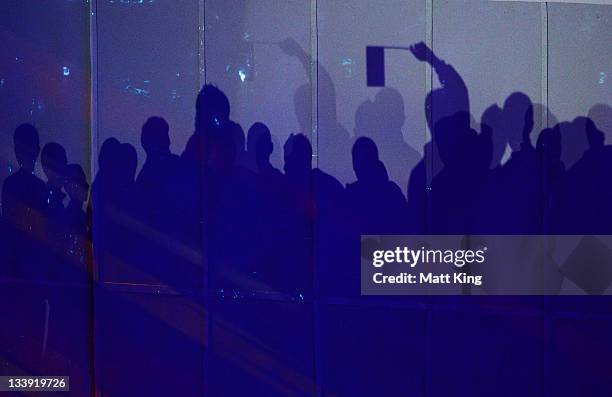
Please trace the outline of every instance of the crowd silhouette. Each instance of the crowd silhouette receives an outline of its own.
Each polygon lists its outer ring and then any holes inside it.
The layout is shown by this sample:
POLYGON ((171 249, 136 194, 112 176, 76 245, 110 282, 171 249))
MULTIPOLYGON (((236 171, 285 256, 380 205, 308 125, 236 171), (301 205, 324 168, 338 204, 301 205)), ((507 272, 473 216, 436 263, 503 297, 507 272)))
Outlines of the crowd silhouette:
MULTIPOLYGON (((20 168, 5 180, 2 189, 3 275, 34 280, 85 282, 91 278, 92 261, 97 261, 101 279, 197 288, 207 283, 220 294, 239 294, 251 291, 286 294, 298 299, 331 289, 346 288, 345 294, 359 294, 359 246, 361 234, 610 234, 612 230, 612 148, 605 141, 612 110, 608 105, 596 105, 589 116, 550 124, 541 131, 534 131, 534 113, 543 111, 521 92, 512 93, 502 105, 492 104, 483 114, 477 130, 470 112, 469 90, 457 71, 420 42, 410 48, 416 59, 430 64, 442 85, 426 95, 424 109, 433 140, 425 145, 422 158, 402 140, 403 99, 397 90, 383 87, 372 101, 365 101, 356 111, 355 135, 353 140, 336 119, 334 89, 328 74, 319 72, 319 85, 330 84, 318 114, 333 131, 319 130, 319 168, 313 168, 313 150, 306 130, 291 134, 283 145, 283 170, 275 168, 270 157, 282 148, 274 146, 273 134, 264 122, 256 122, 246 130, 231 119, 229 99, 215 85, 204 85, 197 98, 194 132, 181 155, 170 152, 171 130, 163 117, 151 117, 142 125, 141 142, 147 158, 137 176, 137 151, 129 144, 110 137, 102 144, 91 190, 81 165, 71 164, 61 143, 49 142, 41 150, 37 128, 25 123, 14 130, 14 152, 20 168), (335 160, 352 162, 353 175, 336 175, 335 160), (39 157, 47 182, 32 173, 39 157)), ((304 86, 295 95, 296 112, 301 115, 309 106, 310 87, 304 86)), ((310 60, 290 39, 280 44, 286 53, 299 58, 308 70, 310 60)), ((298 118, 304 130, 309 120, 298 118)))

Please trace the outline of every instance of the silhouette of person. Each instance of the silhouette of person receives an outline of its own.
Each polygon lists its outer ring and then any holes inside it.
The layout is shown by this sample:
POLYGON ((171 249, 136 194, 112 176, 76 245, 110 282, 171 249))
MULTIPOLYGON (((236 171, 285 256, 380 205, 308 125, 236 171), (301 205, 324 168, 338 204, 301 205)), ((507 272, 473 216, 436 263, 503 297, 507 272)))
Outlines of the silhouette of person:
POLYGON ((372 138, 379 146, 381 161, 389 167, 390 179, 400 186, 407 186, 410 173, 419 160, 419 153, 404 141, 402 129, 405 120, 404 99, 396 89, 385 87, 376 94, 373 102, 368 100, 358 107, 355 118, 355 139, 364 136, 372 138))
MULTIPOLYGON (((333 81, 329 73, 321 64, 317 63, 317 113, 318 134, 317 139, 317 145, 318 167, 334 175, 340 181, 344 183, 351 179, 350 158, 350 134, 339 122, 337 118, 337 108, 335 88, 333 81)), ((293 38, 287 38, 280 43, 280 47, 283 52, 298 59, 303 67, 309 82, 299 87, 294 94, 294 105, 297 118, 301 129, 301 133, 308 134, 312 131, 311 120, 312 109, 311 104, 312 91, 311 72, 311 58, 293 38)))
POLYGON ((361 137, 356 140, 352 150, 353 168, 357 181, 346 185, 347 199, 351 208, 351 217, 355 223, 356 229, 363 234, 401 234, 405 230, 407 219, 407 210, 406 201, 400 189, 394 182, 390 181, 384 164, 380 161, 377 146, 371 138, 361 137))
POLYGON ((6 245, 10 248, 9 258, 14 267, 12 274, 29 279, 47 279, 49 275, 49 268, 43 268, 44 264, 42 256, 42 243, 44 236, 44 222, 46 191, 45 183, 34 174, 34 167, 40 151, 39 137, 37 129, 29 124, 21 124, 15 130, 13 140, 16 160, 19 165, 19 170, 4 180, 2 191, 2 206, 3 216, 8 233, 7 237, 11 239, 11 243, 6 245))
POLYGON ((108 138, 101 146, 99 158, 99 170, 93 183, 91 197, 91 209, 93 213, 93 224, 96 230, 94 234, 94 254, 101 270, 102 280, 142 282, 147 278, 139 268, 141 261, 134 257, 135 251, 139 244, 135 232, 138 219, 137 212, 137 197, 134 178, 137 166, 137 154, 134 147, 126 143, 121 143, 114 138, 108 138))
POLYGON ((210 164, 212 155, 210 139, 221 130, 232 139, 231 133, 228 129, 230 113, 230 104, 226 95, 214 85, 205 84, 197 96, 194 131, 181 155, 181 163, 164 190, 162 201, 167 204, 162 221, 163 227, 169 234, 169 244, 168 251, 176 264, 175 269, 166 281, 184 286, 197 287, 204 283, 204 245, 208 245, 208 239, 204 240, 205 229, 209 228, 209 219, 205 219, 210 204, 208 195, 203 194, 204 189, 208 189, 210 164))
POLYGON ((41 162, 42 168, 47 178, 47 206, 49 212, 57 213, 61 213, 64 207, 63 202, 65 195, 62 189, 64 182, 64 178, 65 168, 68 163, 65 149, 58 143, 52 142, 46 144, 43 148, 41 154, 41 162))
MULTIPOLYGON (((469 100, 467 86, 452 65, 448 64, 439 58, 422 41, 410 46, 410 50, 417 60, 428 63, 434 70, 442 87, 434 90, 427 94, 424 105, 425 117, 429 131, 431 131, 433 140, 435 126, 439 120, 457 113, 469 114, 469 100)), ((433 141, 425 144, 423 157, 414 167, 411 172, 406 191, 408 203, 409 219, 409 230, 413 233, 423 233, 427 230, 432 231, 431 185, 435 176, 439 173, 443 166, 438 150, 438 146, 433 141)))
POLYGON ((274 146, 270 131, 266 125, 260 122, 255 122, 249 129, 247 139, 247 153, 250 166, 249 168, 263 176, 274 178, 282 178, 282 173, 271 164, 270 158, 274 150, 274 146))
POLYGON ((497 224, 499 228, 498 233, 521 234, 537 234, 541 232, 542 224, 542 201, 539 179, 536 154, 530 138, 534 123, 532 102, 524 93, 516 92, 508 97, 504 103, 503 112, 505 134, 512 152, 511 156, 501 169, 499 177, 500 185, 499 198, 502 210, 500 210, 497 224))
POLYGON ((439 120, 434 129, 434 141, 437 147, 443 167, 441 171, 433 178, 431 186, 431 203, 432 231, 437 234, 460 234, 469 233, 473 230, 477 213, 474 205, 486 180, 490 158, 483 149, 482 141, 476 132, 470 126, 469 115, 460 112, 454 115, 439 120))
POLYGON ((428 224, 429 203, 429 190, 431 183, 431 166, 433 162, 433 142, 429 141, 424 146, 422 158, 411 171, 406 191, 407 203, 407 234, 426 234, 430 227, 428 224))
POLYGON ((503 123, 503 110, 496 104, 488 107, 483 113, 481 117, 480 128, 480 137, 483 147, 483 171, 485 175, 480 197, 476 198, 476 205, 478 209, 475 213, 473 228, 474 232, 485 234, 492 233, 498 228, 497 223, 497 217, 500 211, 504 211, 503 207, 504 197, 500 197, 500 176, 502 165, 502 161, 508 147, 508 143, 507 138, 504 134, 503 123))
POLYGON ((284 174, 272 165, 270 159, 274 149, 271 133, 266 125, 260 122, 256 122, 249 128, 247 136, 247 155, 249 171, 245 173, 252 180, 253 186, 249 210, 252 223, 251 227, 259 237, 258 242, 254 247, 253 269, 252 274, 263 283, 255 288, 270 291, 280 292, 284 290, 282 280, 278 280, 278 270, 286 265, 281 256, 277 254, 280 236, 287 231, 282 228, 288 213, 288 192, 284 174))
POLYGON ((210 84, 205 84, 199 93, 196 102, 195 131, 188 141, 182 157, 189 161, 201 163, 205 160, 206 139, 208 134, 215 130, 225 126, 228 123, 230 115, 230 105, 227 96, 215 86, 210 84))
POLYGON ((68 162, 65 150, 59 143, 51 142, 45 145, 41 152, 41 165, 47 179, 44 217, 45 221, 45 247, 47 251, 45 255, 46 259, 55 278, 58 276, 63 260, 63 232, 62 228, 64 211, 64 206, 63 202, 66 196, 62 190, 64 183, 65 173, 65 169, 68 162))
POLYGON ((400 189, 394 182, 390 181, 384 164, 380 161, 377 147, 373 140, 367 137, 360 137, 355 142, 352 149, 353 169, 357 180, 346 185, 345 198, 346 215, 342 223, 342 234, 347 237, 343 242, 341 254, 345 258, 338 261, 332 275, 343 280, 341 294, 351 296, 358 296, 360 291, 359 266, 354 265, 360 263, 360 236, 368 234, 404 234, 408 229, 408 210, 406 201, 400 189), (346 263, 351 266, 341 266, 346 263))
POLYGON ((585 117, 576 117, 568 127, 573 135, 584 134, 588 143, 588 148, 582 155, 569 169, 567 173, 567 188, 565 194, 568 205, 566 210, 567 214, 565 218, 571 233, 578 234, 607 234, 612 228, 612 216, 609 204, 612 199, 612 187, 606 181, 612 173, 612 147, 605 145, 605 134, 599 130, 593 121, 585 117))
POLYGON ((204 203, 205 207, 204 219, 205 225, 206 251, 211 279, 215 289, 230 287, 240 290, 249 286, 252 281, 249 275, 253 270, 254 247, 257 242, 253 240, 255 222, 252 218, 253 184, 250 174, 236 164, 236 147, 231 133, 232 121, 213 131, 209 135, 209 155, 204 183, 205 195, 204 203))
POLYGON ((501 163, 507 147, 507 139, 503 133, 503 111, 497 104, 493 104, 484 111, 481 117, 481 136, 490 142, 490 158, 489 169, 496 170, 501 167, 501 163))
POLYGON ((64 234, 63 249, 63 253, 67 261, 68 267, 66 270, 64 279, 81 283, 89 281, 91 269, 89 265, 90 251, 90 229, 88 219, 83 207, 88 197, 89 185, 85 174, 81 166, 77 164, 68 164, 65 169, 65 175, 63 187, 69 197, 69 201, 64 212, 63 219, 63 228, 64 234))
POLYGON ((167 207, 172 204, 165 201, 169 199, 165 191, 172 182, 176 174, 180 172, 181 158, 170 151, 169 125, 162 117, 150 117, 143 125, 141 131, 141 144, 147 156, 144 164, 136 180, 136 186, 138 197, 138 217, 145 227, 140 234, 139 240, 142 262, 148 264, 148 270, 157 282, 164 284, 171 283, 174 264, 168 251, 168 238, 170 231, 166 230, 166 215, 167 207))
POLYGON ((144 218, 152 227, 159 227, 160 218, 163 207, 166 203, 162 202, 162 192, 178 170, 180 157, 170 152, 170 147, 169 126, 163 118, 157 117, 150 117, 145 123, 142 128, 141 137, 141 144, 147 156, 146 160, 136 180, 137 188, 139 192, 144 218))
POLYGON ((588 114, 588 118, 592 120, 595 124, 598 129, 603 132, 606 138, 605 140, 610 141, 609 137, 612 138, 612 107, 607 104, 596 104, 589 110, 588 114))
POLYGON ((557 125, 553 128, 547 128, 541 131, 537 139, 536 146, 536 154, 538 163, 540 180, 539 184, 541 188, 540 196, 542 199, 543 232, 551 234, 557 234, 561 232, 560 223, 564 218, 562 213, 560 212, 562 204, 560 200, 565 189, 566 175, 566 171, 565 166, 561 160, 561 134, 557 125))
POLYGON ((467 86, 461 77, 452 65, 448 64, 442 60, 430 49, 422 42, 410 46, 410 50, 417 60, 424 62, 428 62, 434 70, 438 78, 441 88, 433 90, 427 95, 425 102, 426 119, 428 124, 429 129, 433 132, 436 123, 443 118, 448 117, 461 112, 469 115, 469 98, 467 86))
POLYGON ((317 168, 312 169, 312 147, 307 137, 303 134, 291 134, 284 145, 284 169, 289 192, 287 200, 290 206, 286 224, 287 235, 290 239, 286 244, 287 254, 296 259, 294 268, 283 272, 284 278, 290 279, 293 289, 308 294, 312 293, 313 271, 313 261, 316 261, 319 270, 331 270, 330 266, 337 266, 338 247, 336 244, 343 212, 341 204, 343 200, 343 188, 339 181, 332 176, 317 168), (317 249, 316 256, 314 250, 315 245, 317 249))
POLYGON ((355 125, 353 130, 355 139, 363 136, 368 137, 374 133, 373 129, 377 126, 372 120, 375 115, 375 107, 373 102, 369 99, 367 99, 358 106, 355 113, 355 125))

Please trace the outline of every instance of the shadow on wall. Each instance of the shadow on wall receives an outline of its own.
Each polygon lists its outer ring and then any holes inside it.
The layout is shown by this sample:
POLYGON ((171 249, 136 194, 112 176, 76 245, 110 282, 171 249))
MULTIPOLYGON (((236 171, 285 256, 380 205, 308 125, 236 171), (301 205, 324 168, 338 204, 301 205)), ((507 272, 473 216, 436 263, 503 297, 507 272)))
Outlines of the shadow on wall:
MULTIPOLYGON (((534 116, 545 112, 521 92, 512 93, 502 105, 492 104, 483 114, 478 131, 472 127, 468 89, 458 71, 420 42, 410 48, 416 58, 431 65, 442 86, 424 97, 424 109, 434 140, 425 145, 423 157, 403 141, 404 103, 397 89, 384 88, 356 109, 354 141, 336 119, 333 83, 325 70, 319 68, 319 84, 328 95, 319 99, 320 115, 332 129, 321 131, 318 140, 321 169, 312 167, 313 147, 305 134, 291 134, 283 144, 282 171, 273 159, 279 158, 280 146, 263 121, 250 125, 247 131, 231 120, 230 103, 224 93, 211 84, 203 87, 196 100, 195 130, 181 155, 170 153, 171 132, 164 118, 157 116, 147 119, 141 130, 141 143, 147 157, 141 172, 136 176, 137 155, 134 147, 110 137, 99 150, 99 170, 90 189, 81 166, 71 163, 60 143, 47 143, 41 151, 37 128, 25 123, 14 129, 13 146, 19 169, 4 181, 2 189, 2 275, 30 280, 89 282, 92 257, 102 271, 101 280, 198 288, 205 282, 218 294, 266 293, 304 302, 317 293, 359 297, 359 242, 362 234, 610 234, 612 230, 612 146, 605 145, 612 113, 609 105, 595 105, 587 116, 557 123, 541 131, 534 130, 534 116), (32 173, 39 156, 47 179, 46 183, 32 173), (503 160, 508 147, 511 154, 503 160)), ((307 70, 310 60, 292 39, 280 44, 286 55, 298 57, 307 70)), ((308 104, 309 86, 301 86, 295 94, 295 109, 300 121, 308 104)))
MULTIPOLYGON (((230 118, 230 103, 222 91, 207 84, 198 95, 195 129, 181 156, 170 153, 170 128, 162 117, 150 117, 142 127, 141 144, 148 158, 136 178, 136 149, 113 138, 106 139, 99 153, 99 171, 93 183, 86 211, 83 207, 88 184, 78 165, 69 165, 65 151, 59 143, 47 143, 40 154, 37 129, 25 123, 14 131, 14 151, 20 168, 3 182, 3 208, 5 273, 26 278, 65 278, 63 262, 79 263, 80 271, 86 273, 91 229, 87 213, 96 225, 95 256, 108 279, 194 286, 202 285, 204 252, 221 283, 235 283, 257 289, 310 294, 313 260, 326 262, 323 274, 342 273, 334 259, 362 234, 417 233, 461 234, 466 233, 606 233, 612 221, 607 203, 612 196, 608 181, 612 165, 610 146, 605 144, 612 112, 608 105, 594 105, 588 116, 560 122, 541 131, 533 131, 544 113, 554 116, 519 92, 511 94, 502 106, 493 103, 483 114, 478 131, 472 128, 468 89, 457 71, 420 42, 409 48, 417 60, 430 63, 442 86, 425 95, 424 107, 434 140, 425 145, 423 158, 403 141, 404 103, 397 89, 383 87, 372 101, 364 101, 355 112, 355 137, 349 153, 349 136, 335 120, 335 98, 331 77, 320 67, 320 84, 328 84, 320 115, 339 128, 321 132, 318 146, 338 155, 333 162, 319 161, 330 173, 312 167, 313 150, 305 134, 291 135, 284 145, 282 172, 272 161, 280 150, 266 124, 257 122, 247 132, 230 118), (38 179, 32 172, 39 155, 47 182, 38 179), (347 179, 349 166, 357 181, 342 185, 334 171, 347 179), (324 255, 313 256, 313 245, 321 245, 324 255), (283 262, 286 257, 302 257, 291 266, 283 262)), ((294 40, 288 39, 279 44, 285 54, 299 58, 307 70, 310 59, 294 40)), ((310 89, 302 85, 295 94, 298 119, 303 112, 310 89)))

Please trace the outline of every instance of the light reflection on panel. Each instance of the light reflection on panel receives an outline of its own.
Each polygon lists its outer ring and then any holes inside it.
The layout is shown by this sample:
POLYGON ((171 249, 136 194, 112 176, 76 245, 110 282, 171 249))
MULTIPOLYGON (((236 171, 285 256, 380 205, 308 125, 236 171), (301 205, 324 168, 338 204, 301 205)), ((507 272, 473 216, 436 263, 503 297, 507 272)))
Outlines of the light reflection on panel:
POLYGON ((366 46, 407 46, 425 40, 425 1, 412 2, 396 1, 381 2, 361 0, 319 2, 317 10, 318 42, 318 163, 321 169, 334 175, 343 183, 355 181, 350 155, 352 143, 358 136, 367 136, 375 140, 390 177, 405 192, 410 171, 420 159, 425 139, 424 99, 425 95, 425 67, 406 50, 385 50, 385 62, 386 84, 384 88, 366 86, 366 46))
MULTIPOLYGON (((68 162, 80 164, 88 174, 90 153, 89 108, 89 5, 85 2, 69 2, 56 0, 47 2, 42 7, 33 7, 32 2, 14 1, 3 1, 0 7, 0 39, 3 48, 0 63, 0 126, 0 181, 18 169, 13 150, 13 133, 17 125, 27 122, 32 123, 38 128, 41 147, 52 141, 59 143, 66 149, 68 162)), ((35 174, 44 179, 44 174, 38 161, 35 174)))
POLYGON ((140 144, 141 128, 147 118, 154 115, 164 117, 170 125, 171 151, 180 154, 183 150, 186 142, 193 131, 194 110, 199 81, 198 68, 198 0, 182 0, 169 2, 143 2, 99 1, 97 19, 98 39, 98 128, 98 145, 111 136, 136 147, 140 167, 146 158, 140 144))
POLYGON ((216 85, 228 95, 231 106, 231 118, 241 124, 246 133, 253 122, 260 121, 269 126, 274 142, 274 151, 270 159, 275 167, 282 168, 282 147, 289 134, 301 132, 310 137, 311 125, 310 102, 294 107, 294 98, 298 89, 308 83, 310 78, 308 66, 311 49, 311 36, 310 0, 277 1, 271 0, 207 0, 205 4, 206 81, 216 85), (283 40, 286 44, 282 50, 280 45, 283 40))
POLYGON ((313 321, 313 309, 311 304, 267 301, 215 301, 215 309, 212 319, 212 355, 209 362, 210 386, 210 394, 214 396, 315 396, 313 321))
POLYGON ((205 382, 204 361, 208 315, 199 297, 149 294, 100 290, 96 298, 96 312, 97 330, 95 344, 98 376, 96 384, 102 395, 175 395, 188 396, 203 395, 205 382))
MULTIPOLYGON (((525 93, 534 104, 541 103, 542 54, 541 49, 541 21, 540 4, 530 4, 518 2, 497 3, 485 1, 462 2, 446 1, 435 1, 433 13, 433 42, 434 52, 442 59, 453 66, 461 76, 468 88, 473 127, 477 127, 484 111, 493 104, 501 106, 510 94, 516 91, 525 93)), ((434 74, 433 80, 435 88, 440 86, 437 78, 434 74)), ((535 141, 534 133, 531 141, 535 141)))

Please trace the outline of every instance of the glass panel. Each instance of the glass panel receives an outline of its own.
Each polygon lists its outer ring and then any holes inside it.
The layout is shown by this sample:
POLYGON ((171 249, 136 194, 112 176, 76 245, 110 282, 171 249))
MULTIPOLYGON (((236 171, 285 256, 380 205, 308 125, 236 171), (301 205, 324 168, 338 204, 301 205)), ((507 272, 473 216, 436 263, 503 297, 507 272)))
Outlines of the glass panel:
POLYGON ((426 25, 425 16, 425 1, 409 2, 395 0, 381 3, 369 0, 319 2, 317 6, 318 55, 318 164, 322 170, 331 174, 343 184, 356 180, 351 161, 351 147, 357 137, 366 136, 374 140, 390 178, 405 193, 410 172, 420 159, 426 137, 424 104, 425 90, 425 65, 413 57, 407 49, 409 45, 425 40, 426 25), (384 49, 385 88, 368 87, 366 83, 366 46, 407 47, 403 49, 384 49))
POLYGON ((549 43, 548 98, 552 113, 549 117, 549 124, 552 128, 558 122, 560 159, 565 167, 565 184, 560 191, 558 203, 550 218, 558 221, 557 232, 565 234, 612 234, 612 212, 610 205, 612 190, 608 182, 611 170, 609 146, 612 142, 612 92, 610 85, 612 50, 608 43, 612 40, 612 6, 585 4, 548 4, 549 43))
POLYGON ((36 375, 63 374, 71 377, 71 391, 81 396, 91 393, 91 302, 87 274, 89 257, 84 202, 87 198, 87 190, 83 188, 90 179, 90 99, 89 3, 55 0, 41 4, 19 1, 3 1, 0 6, 0 39, 3 55, 0 61, 0 178, 2 184, 2 222, 0 229, 0 314, 7 322, 0 333, 0 374, 5 375, 36 375), (31 123, 36 128, 26 127, 16 129, 22 123, 31 123), (70 188, 73 181, 79 188, 70 188))
MULTIPOLYGON (((230 118, 240 125, 234 125, 232 133, 236 156, 224 173, 213 164, 208 178, 210 198, 206 203, 210 222, 207 237, 210 249, 207 253, 211 267, 211 277, 216 292, 229 295, 252 294, 303 296, 312 290, 312 221, 308 213, 311 185, 309 177, 302 178, 301 169, 287 177, 282 174, 283 147, 290 133, 303 133, 307 138, 301 141, 307 145, 311 130, 311 58, 311 2, 306 0, 279 1, 214 0, 205 2, 206 81, 217 86, 228 96, 231 107, 230 118)), ((310 163, 310 153, 300 151, 310 163)))
MULTIPOLYGON (((85 229, 83 213, 83 190, 67 195, 61 192, 64 184, 61 168, 68 163, 75 164, 76 176, 85 183, 89 178, 90 160, 89 105, 89 8, 87 4, 53 1, 40 8, 28 3, 12 1, 3 3, 0 19, 0 32, 4 48, 0 71, 0 105, 4 110, 0 116, 0 127, 3 132, 0 144, 0 179, 3 183, 3 216, 6 227, 3 231, 7 237, 2 239, 4 260, 13 266, 3 266, 0 274, 34 279, 76 281, 68 271, 69 267, 60 265, 70 247, 64 226, 72 226, 76 222, 85 229), (32 123, 37 131, 25 129, 16 134, 16 127, 23 123, 32 123), (63 205, 74 204, 68 217, 63 217, 63 205), (13 142, 17 134, 23 150, 19 153, 13 142), (34 176, 28 173, 33 166, 34 176), (18 164, 18 155, 23 166, 18 164)), ((82 274, 85 263, 85 258, 76 261, 82 274)))
POLYGON ((433 123, 440 129, 434 132, 437 152, 433 171, 436 176, 432 182, 430 198, 432 233, 536 234, 542 231, 540 184, 536 161, 535 144, 541 127, 542 103, 542 54, 541 5, 532 3, 475 1, 470 2, 435 1, 433 12, 433 33, 434 65, 431 107, 433 123), (534 118, 526 117, 533 112, 534 118))
POLYGON ((194 106, 199 86, 199 3, 195 0, 182 0, 169 2, 104 1, 98 3, 97 25, 98 129, 96 160, 98 172, 93 194, 94 223, 97 251, 96 255, 105 281, 176 285, 193 287, 202 285, 199 176, 189 179, 190 172, 198 172, 198 168, 183 170, 179 157, 194 129, 194 106), (155 119, 145 124, 150 116, 162 117, 166 120, 155 119))
POLYGON ((612 348, 609 342, 609 336, 612 331, 612 322, 609 318, 595 320, 566 318, 554 320, 551 338, 550 365, 550 393, 557 395, 585 394, 594 395, 601 395, 603 390, 609 389, 611 384, 610 377, 607 375, 612 369, 609 359, 612 354, 612 348))
POLYGON ((273 166, 282 170, 282 148, 290 133, 304 133, 309 137, 311 130, 311 113, 308 88, 305 93, 309 103, 299 103, 299 108, 294 108, 294 97, 297 90, 309 82, 311 77, 309 67, 311 48, 311 5, 309 0, 292 0, 279 2, 272 0, 255 1, 249 0, 210 0, 205 2, 205 13, 206 81, 219 87, 228 96, 231 106, 231 119, 240 124, 246 133, 253 123, 260 121, 267 125, 273 138, 274 150, 270 158, 273 166), (295 43, 296 53, 283 51, 280 43, 288 39, 295 43))
POLYGON ((313 318, 312 305, 286 302, 225 300, 217 302, 213 317, 212 340, 213 358, 211 364, 211 394, 217 396, 235 396, 254 395, 277 396, 283 395, 314 396, 315 392, 314 361, 313 318))
MULTIPOLYGON (((612 119, 610 107, 612 100, 610 60, 612 56, 612 50, 608 44, 612 39, 612 10, 611 6, 588 4, 565 4, 549 3, 548 8, 549 46, 548 84, 549 106, 558 121, 570 121, 579 116, 590 116, 606 135, 609 144, 612 139, 612 119)), ((579 147, 584 149, 585 142, 579 147)))
POLYGON ((96 296, 96 346, 97 384, 103 395, 125 394, 130 395, 203 395, 205 382, 204 359, 207 336, 207 313, 202 304, 202 298, 198 296, 177 296, 161 294, 143 293, 127 290, 123 292, 106 288, 96 296))
POLYGON ((486 395, 501 390, 506 390, 513 395, 539 396, 542 392, 543 386, 542 370, 543 362, 543 334, 542 319, 535 317, 489 315, 482 313, 464 313, 449 311, 433 312, 431 330, 431 379, 444 379, 431 384, 432 396, 445 396, 453 393, 486 395))
MULTIPOLYGON (((542 53, 541 19, 540 4, 530 4, 522 2, 497 2, 483 1, 457 2, 441 0, 434 2, 433 37, 434 52, 442 59, 454 67, 465 83, 469 92, 470 110, 472 117, 472 126, 477 129, 484 111, 490 106, 496 104, 503 106, 506 99, 514 92, 525 93, 535 105, 541 103, 542 53), (457 17, 463 15, 470 17, 457 17)), ((435 73, 433 77, 434 89, 441 86, 435 73)), ((534 130, 531 138, 534 143, 539 130, 534 130)))
POLYGON ((386 395, 408 395, 421 396, 425 395, 425 313, 408 309, 379 307, 360 307, 345 305, 323 305, 320 312, 321 342, 320 361, 324 394, 330 396, 342 395, 359 396, 386 395))
POLYGON ((382 2, 362 0, 318 2, 317 7, 318 53, 318 70, 317 105, 318 135, 316 148, 318 169, 313 181, 317 203, 315 235, 317 274, 317 286, 322 296, 359 296, 359 234, 379 233, 388 234, 422 230, 426 206, 421 197, 425 194, 425 168, 422 154, 426 140, 424 103, 425 95, 425 65, 417 60, 408 50, 409 45, 425 40, 426 25, 425 14, 425 1, 417 2, 394 1, 382 2), (380 60, 385 87, 368 87, 366 79, 366 46, 405 47, 401 49, 388 48, 380 50, 380 60), (367 153, 369 148, 376 148, 379 156, 368 163, 368 156, 360 157, 359 153, 367 153), (408 183, 411 173, 416 174, 410 189, 408 183), (408 206, 405 195, 408 190, 412 192, 408 206), (358 157, 351 158, 354 147, 358 157), (342 187, 349 183, 346 190, 342 193, 342 187))

